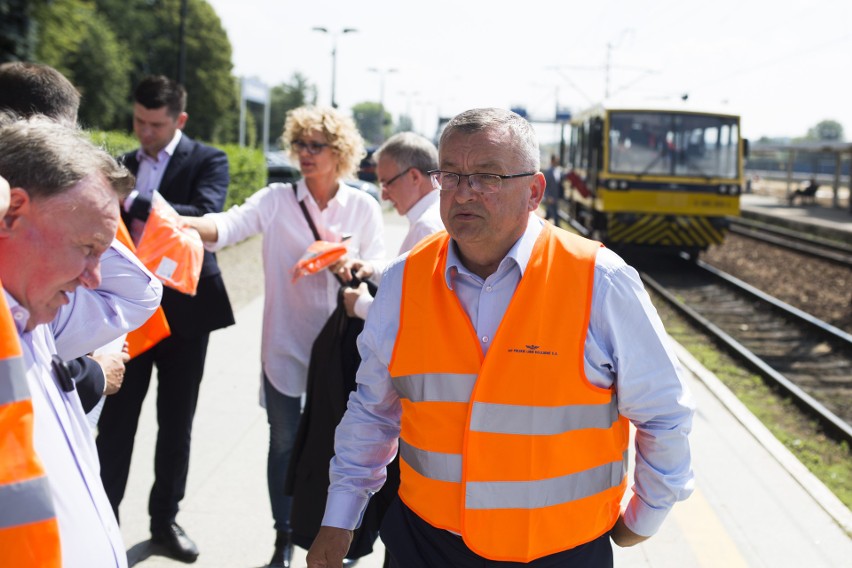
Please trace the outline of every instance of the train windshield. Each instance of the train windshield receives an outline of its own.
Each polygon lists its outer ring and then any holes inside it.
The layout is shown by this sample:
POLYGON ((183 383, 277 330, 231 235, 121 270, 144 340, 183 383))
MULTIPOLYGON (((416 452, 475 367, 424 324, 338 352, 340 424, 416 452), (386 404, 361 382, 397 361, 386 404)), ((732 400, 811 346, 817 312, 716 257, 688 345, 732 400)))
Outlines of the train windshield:
POLYGON ((610 115, 609 142, 609 171, 613 173, 666 176, 712 178, 736 178, 738 174, 738 156, 739 140, 738 121, 736 117, 663 112, 621 112, 613 111, 610 115))

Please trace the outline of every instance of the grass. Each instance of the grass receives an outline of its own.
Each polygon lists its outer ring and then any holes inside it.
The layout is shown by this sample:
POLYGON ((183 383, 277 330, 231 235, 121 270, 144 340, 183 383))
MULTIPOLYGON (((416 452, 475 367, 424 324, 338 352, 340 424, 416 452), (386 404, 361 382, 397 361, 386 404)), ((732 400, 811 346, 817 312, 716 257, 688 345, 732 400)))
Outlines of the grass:
POLYGON ((663 298, 648 290, 670 335, 692 353, 694 357, 719 378, 770 431, 781 442, 848 507, 852 509, 852 451, 848 445, 826 437, 817 423, 800 412, 790 399, 777 392, 758 376, 745 369, 734 359, 719 350, 710 338, 698 330, 667 304, 663 298))

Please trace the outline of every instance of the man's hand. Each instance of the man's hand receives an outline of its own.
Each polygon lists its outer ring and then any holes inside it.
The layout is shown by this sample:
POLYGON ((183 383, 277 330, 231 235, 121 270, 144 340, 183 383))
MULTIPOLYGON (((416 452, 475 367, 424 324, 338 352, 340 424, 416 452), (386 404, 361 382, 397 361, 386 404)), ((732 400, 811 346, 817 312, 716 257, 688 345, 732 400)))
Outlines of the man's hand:
POLYGON ((369 279, 374 273, 374 268, 369 262, 359 259, 355 259, 345 256, 327 267, 331 272, 340 276, 344 282, 348 282, 352 280, 353 276, 361 280, 369 279))
POLYGON ((106 395, 112 395, 119 391, 123 382, 125 371, 125 364, 130 358, 129 354, 125 351, 118 353, 111 353, 91 356, 100 365, 105 376, 106 382, 104 393, 106 395))
POLYGON ((348 287, 343 290, 343 300, 347 315, 351 317, 357 317, 355 310, 355 305, 359 297, 365 294, 369 295, 368 285, 362 281, 358 288, 352 288, 348 287))
POLYGON ((342 568, 342 562, 351 544, 353 537, 353 531, 335 527, 321 526, 319 531, 307 555, 307 568, 342 568))
POLYGON ((347 262, 349 270, 359 279, 364 280, 373 276, 375 270, 372 264, 366 261, 359 259, 352 259, 347 262))
POLYGON ((640 543, 648 539, 649 537, 639 535, 630 530, 625 524, 623 520, 623 516, 620 515, 611 533, 611 538, 614 543, 620 547, 630 547, 640 543))

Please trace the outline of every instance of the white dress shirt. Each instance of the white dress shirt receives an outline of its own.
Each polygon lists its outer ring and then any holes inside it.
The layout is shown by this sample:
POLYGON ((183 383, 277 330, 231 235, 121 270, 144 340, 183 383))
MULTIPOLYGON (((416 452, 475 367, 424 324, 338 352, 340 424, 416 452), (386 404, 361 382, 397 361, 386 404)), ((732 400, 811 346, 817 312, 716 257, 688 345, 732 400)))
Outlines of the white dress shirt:
POLYGON ((262 250, 265 288, 261 354, 263 370, 276 390, 288 396, 300 396, 305 392, 308 365, 313 342, 336 307, 340 285, 332 273, 326 270, 291 281, 292 268, 315 239, 297 201, 304 201, 322 239, 337 243, 345 234, 350 236, 345 242, 349 255, 368 260, 385 258, 381 209, 375 199, 363 192, 340 182, 336 194, 321 212, 303 180, 299 180, 296 195, 289 184, 273 184, 256 192, 243 204, 224 212, 204 215, 214 220, 218 231, 218 241, 205 246, 214 251, 259 233, 263 234, 262 250))
MULTIPOLYGON (((410 250, 421 240, 427 236, 444 229, 443 222, 440 215, 440 195, 438 190, 433 190, 425 195, 412 206, 405 214, 410 225, 409 230, 404 238, 399 250, 400 255, 410 250)), ((354 312, 360 318, 365 320, 374 299, 370 294, 363 294, 355 301, 354 312)), ((374 273, 370 280, 379 285, 381 281, 381 276, 389 262, 379 261, 372 262, 374 273)))
MULTIPOLYGON (((182 137, 182 130, 176 130, 172 140, 163 148, 159 151, 156 157, 150 157, 141 147, 137 150, 136 155, 138 166, 135 188, 125 200, 123 206, 125 211, 129 211, 136 197, 141 196, 149 201, 153 201, 153 196, 158 190, 164 174, 177 147, 182 137)), ((138 244, 145 226, 145 222, 138 219, 132 219, 129 229, 133 242, 138 244)))
POLYGON ((70 303, 62 307, 52 323, 38 325, 29 332, 23 331, 30 316, 27 310, 6 293, 6 297, 20 338, 28 384, 32 397, 34 422, 33 431, 34 447, 44 466, 50 486, 59 527, 63 566, 67 568, 122 568, 127 566, 127 556, 119 528, 100 478, 100 467, 94 438, 76 390, 66 392, 61 388, 51 364, 52 355, 57 353, 65 360, 87 353, 145 322, 160 304, 162 285, 123 245, 115 243, 101 258, 102 284, 97 290, 78 289, 69 296, 70 303))
MULTIPOLYGON (((591 313, 584 353, 586 377, 598 387, 617 389, 619 411, 637 427, 634 495, 625 512, 625 524, 638 535, 654 535, 675 502, 687 498, 694 488, 688 439, 694 406, 668 337, 636 271, 605 247, 596 256, 591 313)), ((389 266, 358 341, 362 362, 357 375, 358 388, 350 395, 347 411, 335 433, 335 453, 330 470, 331 483, 323 525, 352 529, 358 525, 370 496, 385 482, 385 467, 396 455, 401 407, 387 368, 391 358, 399 325, 399 313, 405 255, 389 266)), ((526 230, 497 268, 485 281, 465 268, 456 254, 454 244, 449 248, 446 273, 447 285, 454 291, 470 319, 485 355, 528 262, 544 222, 532 213, 526 230)))

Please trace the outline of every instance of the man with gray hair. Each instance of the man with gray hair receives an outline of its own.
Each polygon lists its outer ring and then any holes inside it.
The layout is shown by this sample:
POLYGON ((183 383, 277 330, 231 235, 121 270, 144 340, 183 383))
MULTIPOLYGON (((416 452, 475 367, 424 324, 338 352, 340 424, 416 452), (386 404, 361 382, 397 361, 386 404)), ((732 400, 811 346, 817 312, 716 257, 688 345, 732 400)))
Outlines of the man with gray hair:
POLYGON ((398 499, 385 514, 381 535, 394 567, 497 566, 523 564, 536 567, 605 567, 614 564, 610 539, 621 547, 635 545, 655 533, 674 504, 691 494, 693 481, 688 438, 694 408, 669 341, 636 271, 599 243, 565 232, 535 215, 545 189, 537 139, 528 121, 503 109, 474 109, 452 118, 440 138, 439 167, 430 176, 440 195, 440 213, 447 230, 422 241, 388 267, 358 343, 362 361, 346 412, 337 429, 328 500, 320 531, 308 554, 308 568, 339 568, 366 503, 384 482, 384 468, 399 451, 401 480, 398 499), (620 504, 627 485, 629 422, 637 427, 634 495, 623 512, 620 504))
POLYGON ((0 173, 11 185, 9 204, 0 232, 0 279, 20 339, 27 383, 32 396, 34 447, 45 468, 58 520, 63 567, 125 567, 128 562, 118 525, 101 482, 96 447, 73 381, 63 359, 78 357, 144 323, 155 311, 162 297, 162 284, 125 248, 113 242, 119 217, 119 200, 132 188, 133 176, 77 130, 43 118, 0 122, 0 173))
MULTIPOLYGON (((438 152, 434 145, 424 137, 411 132, 403 132, 392 136, 375 152, 377 177, 382 191, 382 198, 391 202, 398 213, 409 220, 409 229, 399 249, 399 254, 405 253, 424 237, 444 229, 440 215, 438 191, 432 187, 428 172, 437 168, 438 152)), ((365 283, 361 283, 358 288, 345 288, 344 293, 344 303, 348 315, 365 319, 373 300, 365 283)), ((378 285, 381 279, 381 274, 387 263, 368 262, 352 258, 344 267, 344 280, 350 280, 352 272, 362 280, 368 278, 378 285)))

